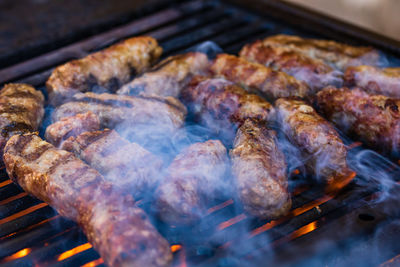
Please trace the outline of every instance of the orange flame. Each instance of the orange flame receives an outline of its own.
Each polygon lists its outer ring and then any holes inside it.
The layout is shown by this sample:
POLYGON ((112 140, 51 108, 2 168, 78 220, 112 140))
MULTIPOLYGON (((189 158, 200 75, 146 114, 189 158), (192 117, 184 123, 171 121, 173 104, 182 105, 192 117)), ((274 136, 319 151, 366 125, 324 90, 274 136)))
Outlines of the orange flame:
POLYGON ((59 261, 61 261, 71 257, 79 253, 89 249, 93 247, 92 246, 90 243, 86 243, 64 252, 60 254, 58 258, 56 259, 59 261))
POLYGON ((333 198, 330 196, 324 196, 320 198, 310 202, 298 208, 291 211, 291 215, 295 216, 294 217, 299 215, 320 205, 328 201, 333 198))
POLYGON ((102 258, 98 258, 100 259, 94 260, 83 265, 80 267, 94 267, 104 263, 103 259, 102 258))
POLYGON ((317 229, 317 221, 314 221, 300 228, 292 233, 290 238, 293 239, 294 239, 309 233, 314 230, 317 229))
POLYGON ((49 205, 46 203, 40 203, 36 205, 28 208, 20 212, 14 214, 5 218, 0 220, 0 225, 5 223, 16 219, 30 213, 49 205))
POLYGON ((21 250, 5 258, 4 258, 3 262, 7 262, 10 261, 27 256, 31 251, 31 249, 29 248, 25 248, 21 250))
POLYGON ((337 194, 337 193, 354 179, 356 175, 356 172, 351 171, 350 174, 342 176, 343 177, 336 177, 332 183, 328 184, 326 188, 325 189, 326 194, 333 195, 333 196, 337 194))
POLYGON ((295 175, 296 175, 300 174, 300 170, 298 169, 294 169, 296 170, 293 170, 292 174, 295 175))
POLYGON ((178 251, 182 248, 182 246, 178 244, 174 244, 176 245, 171 245, 170 248, 172 253, 174 253, 178 251))
POLYGON ((228 220, 219 224, 217 228, 220 230, 222 230, 235 224, 243 220, 247 217, 244 213, 240 214, 239 215, 228 220))

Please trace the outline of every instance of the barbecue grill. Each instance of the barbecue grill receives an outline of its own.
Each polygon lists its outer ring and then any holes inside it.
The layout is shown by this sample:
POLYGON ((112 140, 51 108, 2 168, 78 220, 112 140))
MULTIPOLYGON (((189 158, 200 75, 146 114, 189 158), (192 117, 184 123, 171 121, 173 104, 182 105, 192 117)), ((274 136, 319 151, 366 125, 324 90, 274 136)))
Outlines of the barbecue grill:
MULTIPOLYGON (((400 168, 394 160, 388 160, 372 152, 366 151, 362 144, 345 139, 351 147, 349 159, 355 161, 357 175, 354 180, 345 190, 334 196, 324 195, 322 187, 305 183, 297 169, 293 171, 290 188, 293 196, 293 207, 290 215, 275 221, 260 221, 249 217, 235 207, 233 199, 222 200, 209 208, 209 215, 194 228, 186 229, 168 227, 157 221, 153 222, 171 244, 171 249, 174 253, 174 266, 241 266, 245 265, 264 266, 344 266, 348 265, 371 266, 393 266, 400 261, 400 247, 395 237, 400 235, 399 211, 400 191, 394 186, 387 187, 380 179, 396 184, 396 179, 400 181, 400 168)), ((57 49, 0 70, 0 83, 15 82, 26 82, 44 91, 44 83, 54 67, 72 59, 79 58, 126 38, 137 35, 150 35, 157 39, 164 49, 163 57, 193 49, 206 41, 212 41, 228 53, 236 53, 244 44, 273 34, 284 33, 310 37, 331 39, 357 45, 372 45, 387 54, 390 64, 394 64, 400 57, 400 43, 298 7, 280 2, 267 2, 254 0, 240 1, 181 1, 167 7, 156 9, 151 13, 108 31, 57 49)), ((99 266, 104 263, 75 223, 63 218, 45 203, 29 196, 9 180, 4 168, 0 170, 0 263, 6 266, 99 266)), ((146 208, 147 203, 138 203, 146 208)))

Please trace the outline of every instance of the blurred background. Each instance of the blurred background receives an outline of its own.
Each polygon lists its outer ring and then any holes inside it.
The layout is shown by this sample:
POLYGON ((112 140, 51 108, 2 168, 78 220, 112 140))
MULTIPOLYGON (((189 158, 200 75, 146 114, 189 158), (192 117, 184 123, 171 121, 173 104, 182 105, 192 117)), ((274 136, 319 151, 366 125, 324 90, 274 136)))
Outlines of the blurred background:
POLYGON ((400 0, 286 0, 284 1, 294 3, 308 8, 316 10, 320 12, 356 25, 390 37, 400 41, 400 0))
MULTIPOLYGON (((33 55, 39 54, 107 30, 138 17, 146 15, 147 10, 151 10, 156 6, 170 5, 174 1, 162 0, 17 0, 0 0, 0 68, 13 64, 33 55)), ((357 25, 400 41, 400 0, 284 0, 304 6, 357 25)), ((279 0, 261 0, 266 2, 279 0)))

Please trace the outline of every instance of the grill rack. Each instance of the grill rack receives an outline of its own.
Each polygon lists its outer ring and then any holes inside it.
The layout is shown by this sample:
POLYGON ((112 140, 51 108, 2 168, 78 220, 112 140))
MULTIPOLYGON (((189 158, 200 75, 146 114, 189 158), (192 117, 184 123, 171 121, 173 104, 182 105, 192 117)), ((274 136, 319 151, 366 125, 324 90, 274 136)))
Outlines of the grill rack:
MULTIPOLYGON (((375 205, 367 205, 366 198, 373 196, 379 189, 375 185, 361 187, 354 184, 333 199, 323 195, 320 187, 303 184, 290 189, 294 192, 292 218, 284 218, 275 222, 258 221, 247 217, 232 205, 233 200, 228 200, 214 207, 214 212, 192 231, 199 236, 206 236, 206 239, 190 240, 182 231, 159 226, 172 244, 178 244, 182 239, 186 241, 184 247, 174 246, 175 266, 181 266, 186 259, 196 266, 225 266, 240 265, 240 261, 265 264, 266 256, 270 266, 299 264, 315 254, 322 255, 331 249, 350 239, 372 233, 379 224, 388 221, 388 214, 396 217, 392 210, 387 211, 388 201, 380 202, 375 205), (244 231, 251 227, 251 247, 230 248, 233 243, 248 238, 244 231), (330 237, 333 242, 322 249, 315 249, 316 240, 330 237), (330 233, 331 229, 343 231, 338 239, 330 233), (220 228, 217 232, 211 231, 215 227, 220 228), (271 255, 271 245, 275 253, 271 255)), ((0 83, 11 82, 27 82, 44 91, 44 83, 54 67, 67 61, 82 57, 118 41, 136 35, 150 35, 156 38, 164 49, 164 57, 191 49, 203 41, 214 41, 227 53, 236 53, 244 44, 263 37, 279 33, 287 33, 313 37, 327 38, 359 44, 369 44, 379 47, 392 58, 400 55, 400 50, 396 43, 352 27, 344 29, 344 25, 286 4, 269 4, 254 0, 246 1, 246 9, 237 1, 209 1, 193 0, 180 3, 173 7, 157 10, 154 13, 109 31, 50 52, 0 71, 0 83), (260 4, 264 11, 248 11, 256 4, 260 4), (353 31, 357 33, 355 38, 348 39, 353 31), (299 17, 302 23, 294 25, 299 17), (313 14, 310 18, 304 15, 313 14), (320 23, 318 27, 311 27, 320 23)), ((89 244, 77 225, 61 217, 48 205, 27 195, 16 185, 10 182, 4 169, 0 171, 0 262, 6 266, 71 266, 80 265, 93 266, 102 265, 99 256, 89 244)), ((395 165, 387 163, 386 168, 399 169, 395 165)), ((395 255, 384 255, 383 261, 395 255)), ((361 147, 357 147, 352 150, 357 151, 361 147)))

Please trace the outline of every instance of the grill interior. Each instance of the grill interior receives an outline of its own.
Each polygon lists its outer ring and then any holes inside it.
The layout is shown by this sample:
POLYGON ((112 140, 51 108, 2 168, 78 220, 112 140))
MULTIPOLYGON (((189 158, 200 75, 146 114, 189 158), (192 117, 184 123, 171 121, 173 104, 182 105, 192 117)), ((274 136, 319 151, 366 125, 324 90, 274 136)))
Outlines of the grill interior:
MULTIPOLYGON (((244 263, 264 266, 291 265, 304 266, 323 257, 328 263, 333 250, 335 256, 346 258, 345 252, 349 245, 368 244, 368 234, 372 234, 378 225, 389 223, 398 218, 395 208, 399 203, 393 198, 388 198, 383 201, 375 202, 382 185, 357 175, 355 182, 339 195, 334 197, 324 195, 322 188, 305 183, 295 169, 290 187, 293 197, 293 208, 290 216, 271 222, 256 220, 248 217, 233 205, 235 200, 222 200, 209 209, 209 215, 191 230, 165 227, 159 222, 154 222, 173 246, 175 266, 187 266, 187 261, 192 266, 240 266, 244 263)), ((180 2, 173 7, 163 9, 114 29, 0 71, 0 82, 27 82, 44 91, 44 83, 53 67, 72 59, 78 58, 103 48, 122 39, 137 35, 150 35, 156 38, 164 49, 163 58, 192 48, 205 41, 213 41, 228 53, 236 53, 244 44, 260 38, 279 33, 296 34, 301 36, 348 40, 346 33, 323 32, 321 28, 310 25, 306 31, 303 23, 297 27, 284 20, 282 14, 272 14, 273 10, 264 10, 267 14, 271 11, 271 16, 263 16, 230 3, 195 0, 180 2)), ((76 224, 61 217, 49 205, 29 196, 9 180, 4 168, 0 171, 0 262, 6 266, 96 266, 104 264, 76 224)), ((400 171, 397 165, 374 154, 369 159, 377 174, 381 170, 400 180, 400 171)), ((396 256, 400 250, 393 250, 373 260, 364 259, 366 266, 372 266, 396 256)), ((356 155, 362 149, 362 144, 349 142, 353 148, 350 153, 356 155)), ((368 45, 363 39, 353 39, 352 43, 368 45)), ((388 55, 394 61, 395 57, 388 55)))

